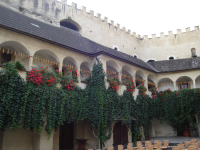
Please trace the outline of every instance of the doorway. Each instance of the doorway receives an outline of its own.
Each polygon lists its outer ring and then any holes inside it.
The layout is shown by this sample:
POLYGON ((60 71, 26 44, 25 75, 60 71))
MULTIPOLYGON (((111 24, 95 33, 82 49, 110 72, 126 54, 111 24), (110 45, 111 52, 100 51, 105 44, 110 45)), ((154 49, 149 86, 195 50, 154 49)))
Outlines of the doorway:
POLYGON ((73 147, 74 140, 73 133, 74 129, 74 125, 73 123, 67 124, 69 123, 63 123, 65 124, 60 126, 59 142, 59 150, 72 150, 74 146, 73 147))
POLYGON ((116 123, 113 130, 113 144, 114 142, 113 146, 122 145, 127 144, 128 142, 128 130, 126 124, 123 124, 123 126, 121 121, 120 121, 116 123))

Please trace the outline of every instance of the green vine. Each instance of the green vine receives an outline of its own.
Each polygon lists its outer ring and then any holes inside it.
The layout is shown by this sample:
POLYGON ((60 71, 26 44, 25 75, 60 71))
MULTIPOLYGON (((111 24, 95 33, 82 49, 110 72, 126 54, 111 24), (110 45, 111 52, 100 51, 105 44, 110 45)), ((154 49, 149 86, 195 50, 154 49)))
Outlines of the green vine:
POLYGON ((57 71, 49 71, 48 67, 40 70, 33 69, 27 73, 27 81, 25 81, 18 75, 18 71, 15 63, 11 62, 4 64, 3 70, 0 70, 0 129, 4 131, 7 126, 14 130, 17 130, 22 127, 32 130, 38 129, 41 132, 44 128, 50 137, 52 130, 58 130, 58 127, 66 122, 70 123, 74 120, 83 120, 87 119, 92 126, 98 130, 98 137, 102 142, 107 140, 111 137, 112 125, 114 119, 119 118, 128 128, 132 133, 134 143, 141 136, 140 131, 143 127, 144 134, 146 138, 149 137, 149 126, 154 117, 162 121, 165 120, 175 129, 184 129, 188 128, 188 123, 192 121, 190 115, 191 113, 196 114, 200 119, 200 89, 185 89, 178 91, 172 91, 169 89, 158 93, 155 87, 151 87, 152 96, 145 95, 146 89, 143 84, 139 86, 139 94, 136 99, 133 96, 135 86, 133 82, 126 83, 127 88, 120 97, 117 92, 120 83, 117 77, 114 79, 109 80, 110 87, 106 90, 105 79, 105 73, 101 63, 93 66, 92 74, 87 80, 87 85, 85 89, 82 89, 76 85, 73 75, 68 74, 64 76, 57 71), (62 88, 57 88, 59 83, 62 88))

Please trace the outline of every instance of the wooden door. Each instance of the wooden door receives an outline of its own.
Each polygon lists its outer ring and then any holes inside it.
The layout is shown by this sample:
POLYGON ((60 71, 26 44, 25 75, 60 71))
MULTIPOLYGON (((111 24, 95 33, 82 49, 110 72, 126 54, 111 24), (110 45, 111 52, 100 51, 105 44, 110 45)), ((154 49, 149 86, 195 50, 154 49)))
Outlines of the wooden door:
POLYGON ((123 145, 128 143, 128 133, 127 126, 124 124, 123 126, 121 120, 120 122, 117 122, 114 127, 113 132, 113 144, 114 142, 113 146, 120 145, 122 144, 123 145))
POLYGON ((61 125, 60 128, 59 143, 59 149, 66 150, 73 149, 74 138, 73 137, 73 123, 69 124, 68 123, 64 123, 64 125, 61 125))

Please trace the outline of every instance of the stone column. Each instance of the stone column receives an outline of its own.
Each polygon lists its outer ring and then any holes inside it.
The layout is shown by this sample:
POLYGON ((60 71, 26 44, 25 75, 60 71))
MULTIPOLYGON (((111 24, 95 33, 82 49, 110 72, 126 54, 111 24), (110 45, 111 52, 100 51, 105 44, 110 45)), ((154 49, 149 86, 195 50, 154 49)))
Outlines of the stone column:
POLYGON ((174 92, 176 89, 176 81, 173 82, 174 88, 174 92))
POLYGON ((144 81, 144 88, 145 86, 148 92, 148 80, 147 77, 144 81))
POLYGON ((42 131, 40 134, 38 130, 34 131, 33 130, 32 139, 32 150, 52 150, 53 148, 53 143, 54 131, 52 130, 50 138, 48 140, 48 135, 46 131, 45 132, 45 128, 47 123, 47 115, 44 116, 45 120, 45 123, 42 129, 42 131))
POLYGON ((63 62, 59 62, 58 65, 59 73, 61 71, 62 73, 62 68, 63 62))
POLYGON ((76 71, 77 69, 77 74, 79 74, 77 78, 79 83, 81 83, 81 77, 80 79, 81 74, 80 73, 80 65, 78 63, 76 67, 77 68, 76 71))
POLYGON ((196 88, 196 83, 194 79, 193 82, 193 89, 196 88))
POLYGON ((122 84, 122 70, 118 72, 120 73, 117 75, 119 79, 119 80, 122 84))
POLYGON ((32 68, 33 64, 33 57, 29 57, 29 59, 28 70, 29 72, 32 68))

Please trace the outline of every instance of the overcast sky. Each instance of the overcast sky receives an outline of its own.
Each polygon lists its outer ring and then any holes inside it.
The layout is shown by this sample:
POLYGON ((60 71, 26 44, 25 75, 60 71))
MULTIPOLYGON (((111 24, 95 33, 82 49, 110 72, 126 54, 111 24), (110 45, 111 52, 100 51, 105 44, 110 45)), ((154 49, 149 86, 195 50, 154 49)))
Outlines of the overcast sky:
POLYGON ((151 34, 156 34, 157 37, 160 36, 160 32, 164 32, 167 35, 169 31, 173 30, 174 35, 177 33, 176 29, 182 29, 182 32, 185 32, 185 28, 190 27, 191 30, 194 30, 194 26, 198 26, 200 18, 200 0, 67 0, 67 3, 70 4, 73 2, 77 4, 79 9, 80 6, 84 6, 88 9, 86 11, 93 10, 95 14, 100 13, 102 17, 106 16, 109 20, 113 20, 115 24, 118 23, 120 24, 120 27, 125 27, 133 32, 133 30, 137 34, 143 35, 147 35, 151 38, 151 34))

